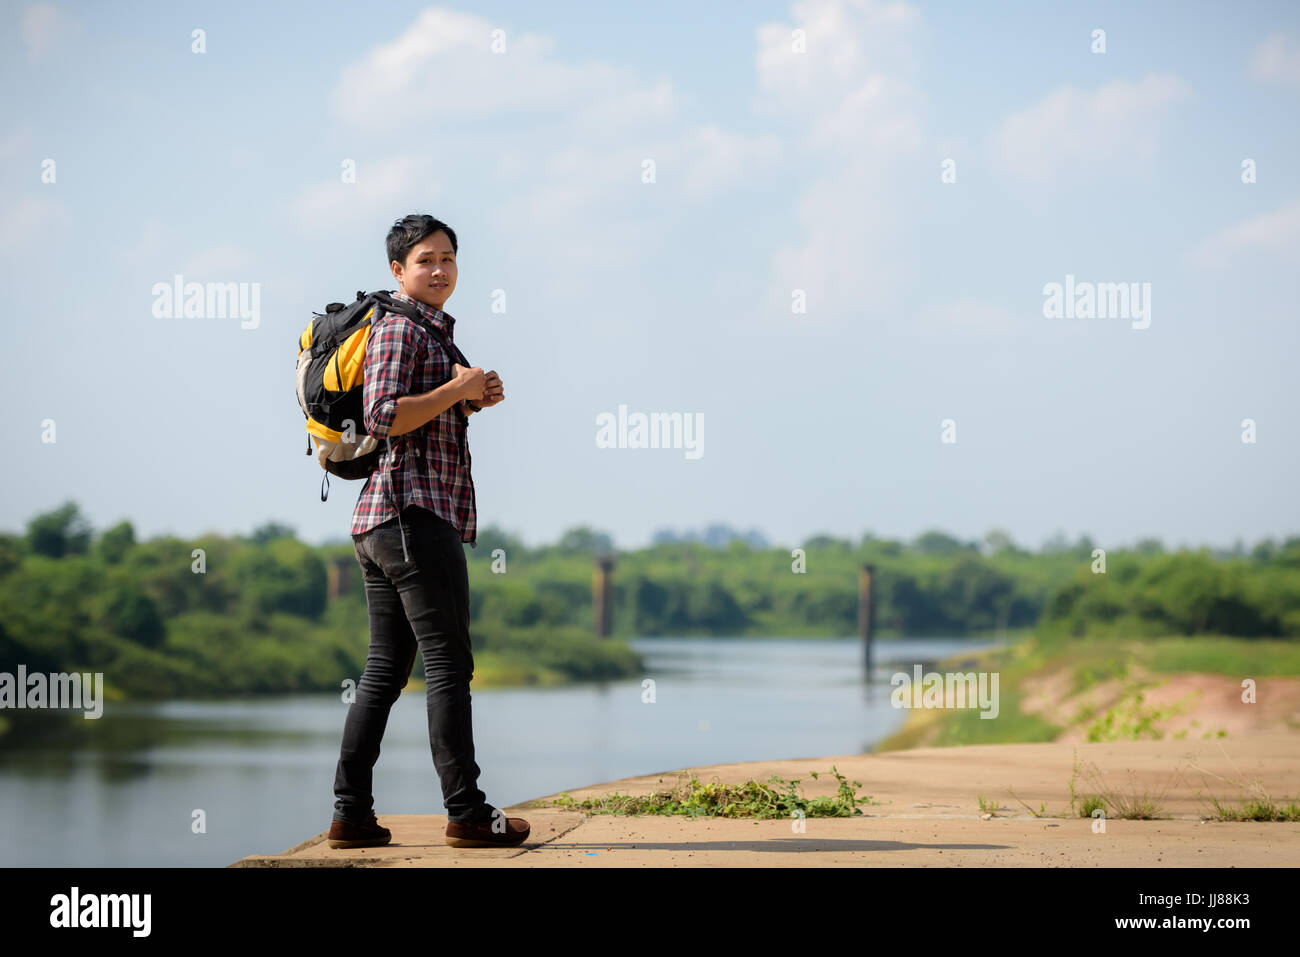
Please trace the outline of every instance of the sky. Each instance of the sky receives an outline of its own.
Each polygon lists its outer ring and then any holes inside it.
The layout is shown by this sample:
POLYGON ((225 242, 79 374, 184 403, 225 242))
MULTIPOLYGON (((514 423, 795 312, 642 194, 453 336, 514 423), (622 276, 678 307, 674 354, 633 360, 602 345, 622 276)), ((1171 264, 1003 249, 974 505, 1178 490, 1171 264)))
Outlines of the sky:
POLYGON ((537 545, 586 524, 633 549, 664 528, 687 530, 722 521, 791 545, 818 533, 911 538, 934 527, 972 540, 997 527, 1031 548, 1059 532, 1114 547, 1143 538, 1222 546, 1299 533, 1300 6, 1289 3, 959 3, 761 0, 741 3, 6 3, 0 6, 0 253, 7 296, 2 397, 11 424, 0 528, 18 532, 35 515, 73 498, 97 529, 130 519, 139 535, 243 534, 276 520, 313 542, 345 540, 360 484, 335 480, 324 504, 292 385, 299 332, 324 304, 395 285, 382 248, 390 224, 409 212, 431 213, 457 230, 459 281, 448 306, 462 352, 502 376, 506 400, 469 420, 479 526, 498 525, 537 545), (699 426, 697 448, 601 448, 598 422, 625 413, 679 413, 699 426), (166 316, 158 287, 183 282, 242 284, 257 315, 166 316), (1051 284, 1130 291, 1130 301, 1101 297, 1119 315, 1051 314, 1051 284))

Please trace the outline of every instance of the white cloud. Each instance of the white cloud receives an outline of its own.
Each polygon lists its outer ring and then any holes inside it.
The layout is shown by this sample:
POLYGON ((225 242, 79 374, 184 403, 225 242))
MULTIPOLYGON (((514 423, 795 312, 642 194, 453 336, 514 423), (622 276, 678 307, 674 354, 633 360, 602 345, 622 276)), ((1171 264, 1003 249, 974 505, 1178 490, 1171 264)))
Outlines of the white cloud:
POLYGON ((1261 43, 1253 52, 1250 59, 1250 72, 1253 78, 1262 82, 1273 83, 1294 88, 1300 88, 1300 44, 1295 38, 1282 34, 1274 34, 1261 43))
POLYGON ((693 131, 681 144, 681 163, 684 170, 684 189, 689 196, 707 195, 724 184, 742 181, 767 167, 782 154, 782 144, 780 138, 770 135, 747 136, 730 132, 711 124, 693 131))
POLYGON ((821 148, 851 145, 872 150, 892 152, 909 151, 919 146, 922 138, 919 116, 924 98, 908 84, 898 78, 875 74, 862 81, 846 93, 839 102, 813 122, 810 132, 810 145, 821 148))
POLYGON ((1300 261, 1300 200, 1295 200, 1276 211, 1259 215, 1223 230, 1205 241, 1192 252, 1193 260, 1200 266, 1221 266, 1230 258, 1240 255, 1277 253, 1292 261, 1300 261))
POLYGON ((36 3, 28 6, 23 15, 22 28, 22 36, 27 49, 29 60, 38 59, 55 47, 75 26, 74 21, 50 3, 36 3))
POLYGON ((898 41, 920 22, 920 14, 906 3, 871 0, 798 0, 791 8, 792 23, 768 23, 758 27, 756 60, 760 108, 784 111, 818 107, 821 98, 833 96, 870 73, 895 72, 910 65, 910 51, 898 41), (801 31, 801 50, 796 49, 795 31, 801 31))
POLYGON ((660 78, 653 86, 633 87, 600 94, 594 101, 588 103, 576 102, 578 110, 573 118, 573 125, 584 130, 601 130, 605 135, 641 124, 669 119, 675 111, 673 84, 665 78, 660 78))
MULTIPOLYGON (((531 222, 556 224, 557 229, 584 220, 586 241, 578 241, 584 259, 600 259, 610 255, 627 255, 627 246, 620 248, 610 240, 616 234, 633 241, 646 224, 637 217, 629 221, 630 233, 617 232, 618 209, 635 210, 638 191, 662 189, 669 194, 680 193, 690 199, 704 199, 729 185, 753 182, 781 156, 782 145, 778 136, 737 134, 711 124, 686 131, 681 136, 643 145, 594 149, 585 144, 566 145, 533 160, 527 172, 534 182, 517 216, 531 222), (642 183, 642 163, 647 159, 655 162, 655 184, 642 183)), ((498 162, 498 167, 518 176, 519 157, 512 153, 498 162)))
POLYGON ((0 160, 6 160, 16 156, 30 144, 31 138, 30 129, 22 128, 12 131, 0 140, 0 160))
POLYGON ((799 231, 774 251, 762 313, 782 326, 789 325, 793 291, 805 290, 808 313, 793 315, 802 329, 817 330, 871 318, 876 309, 889 310, 902 270, 900 241, 912 223, 897 183, 913 169, 924 140, 925 100, 915 86, 915 47, 924 27, 918 11, 904 3, 869 0, 801 0, 791 7, 791 23, 763 24, 757 31, 755 110, 793 127, 785 138, 793 168, 819 171, 819 175, 795 179, 802 191, 795 206, 799 231), (793 34, 800 29, 807 52, 795 52, 793 34))
POLYGON ((368 128, 406 128, 414 121, 429 122, 435 132, 439 118, 454 118, 461 124, 467 116, 491 120, 490 114, 523 113, 543 122, 555 115, 584 117, 595 127, 606 120, 626 122, 641 117, 662 117, 672 112, 672 87, 664 78, 647 87, 639 86, 631 72, 598 62, 570 64, 555 57, 553 40, 539 35, 505 31, 505 52, 492 52, 493 31, 504 27, 478 16, 435 6, 425 11, 395 40, 381 45, 345 71, 334 96, 336 108, 349 121, 368 128))
POLYGON ((1169 107, 1184 100, 1191 91, 1177 76, 1150 74, 1135 82, 1116 80, 1090 94, 1068 85, 1056 90, 1034 105, 1007 117, 994 137, 994 158, 1005 170, 1025 180, 1046 183, 1064 172, 1074 174, 1116 165, 1150 164, 1157 149, 1160 122, 1169 107))
POLYGON ((302 229, 310 231, 368 219, 373 216, 376 208, 393 207, 424 207, 441 196, 441 187, 433 171, 434 161, 431 155, 399 155, 372 161, 357 161, 355 183, 342 182, 342 169, 335 179, 311 185, 303 189, 294 200, 293 212, 302 229))
POLYGON ((0 249, 17 249, 21 247, 34 246, 33 236, 51 225, 51 220, 60 207, 53 198, 38 194, 29 194, 13 200, 7 199, 0 203, 0 249))
MULTIPOLYGON (((640 186, 641 151, 630 148, 597 152, 584 145, 566 145, 534 160, 532 174, 534 185, 530 191, 528 204, 535 221, 561 223, 568 219, 590 215, 594 221, 602 216, 600 204, 603 197, 621 189, 628 190, 640 186)), ((652 148, 646 151, 654 156, 657 152, 652 148)))
POLYGON ((654 241, 656 228, 689 208, 680 203, 649 202, 653 188, 698 200, 762 171, 781 154, 777 136, 743 134, 711 124, 677 124, 678 95, 667 77, 643 78, 630 69, 601 62, 564 62, 550 37, 506 30, 504 54, 492 52, 494 21, 436 6, 420 14, 391 41, 375 46, 344 73, 333 98, 341 117, 369 132, 400 128, 405 152, 424 149, 435 165, 415 167, 414 160, 394 161, 379 182, 359 166, 357 187, 323 183, 304 190, 296 203, 300 218, 334 217, 394 203, 417 176, 422 192, 406 200, 419 206, 466 179, 488 172, 489 214, 511 230, 503 242, 536 247, 538 224, 546 223, 546 241, 589 263, 634 263, 640 245, 654 241), (642 161, 657 163, 657 185, 641 183, 642 161), (445 117, 454 140, 441 135, 439 120, 445 117))

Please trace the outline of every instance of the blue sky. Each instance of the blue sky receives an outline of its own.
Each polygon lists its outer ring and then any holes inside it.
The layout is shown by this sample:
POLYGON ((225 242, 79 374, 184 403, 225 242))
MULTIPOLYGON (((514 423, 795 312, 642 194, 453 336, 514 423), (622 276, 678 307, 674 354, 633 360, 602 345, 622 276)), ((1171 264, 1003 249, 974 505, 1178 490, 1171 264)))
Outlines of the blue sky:
POLYGON ((1143 537, 1222 545, 1300 532, 1296 316, 1300 290, 1300 9, 1286 3, 823 3, 529 4, 6 4, 1 34, 0 251, 9 298, 3 395, 14 437, 0 526, 20 529, 31 516, 73 497, 100 528, 128 517, 141 535, 245 532, 270 519, 289 523, 312 542, 345 537, 359 483, 335 482, 324 505, 291 387, 297 337, 313 310, 364 288, 393 288, 381 249, 388 226, 407 211, 431 212, 458 230, 460 279, 449 306, 464 353, 502 375, 507 401, 470 421, 480 525, 496 523, 539 543, 586 522, 633 548, 661 528, 698 528, 720 520, 792 544, 812 534, 913 536, 935 526, 972 539, 997 526, 1032 546, 1059 530, 1116 546, 1143 537), (1127 319, 1045 318, 1043 286, 1070 275, 1080 282, 1151 284, 1150 326, 1137 330, 1127 319), (702 415, 705 450, 597 448, 596 417, 619 408, 702 415), (155 317, 152 288, 180 273, 189 281, 260 284, 260 320, 155 317), (1244 159, 1255 161, 1256 183, 1241 182, 1244 159), (1105 30, 1105 53, 1092 53, 1093 30, 1105 30), (1256 442, 1242 442, 1243 419, 1255 421, 1256 442))

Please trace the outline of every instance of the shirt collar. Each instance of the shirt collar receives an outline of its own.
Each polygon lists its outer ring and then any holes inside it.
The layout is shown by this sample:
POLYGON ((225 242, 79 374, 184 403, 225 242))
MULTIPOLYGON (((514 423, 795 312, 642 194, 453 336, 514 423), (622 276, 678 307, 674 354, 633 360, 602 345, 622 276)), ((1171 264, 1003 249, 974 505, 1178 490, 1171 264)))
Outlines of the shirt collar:
POLYGON ((445 311, 437 309, 408 296, 399 289, 392 294, 394 299, 414 306, 421 315, 432 323, 441 331, 450 337, 454 331, 455 318, 445 311))

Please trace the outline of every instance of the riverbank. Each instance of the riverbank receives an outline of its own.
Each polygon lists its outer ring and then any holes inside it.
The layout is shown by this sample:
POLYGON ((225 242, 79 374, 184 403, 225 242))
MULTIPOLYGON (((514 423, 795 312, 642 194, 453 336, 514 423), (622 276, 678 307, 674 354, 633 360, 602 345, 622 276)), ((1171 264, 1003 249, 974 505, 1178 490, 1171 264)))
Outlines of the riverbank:
POLYGON ((694 867, 915 866, 1300 867, 1300 843, 1295 822, 1216 821, 1215 798, 1229 808, 1259 792, 1290 801, 1300 794, 1300 735, 1270 734, 1237 739, 974 746, 704 766, 589 785, 565 793, 576 800, 619 794, 643 795, 670 788, 690 775, 735 784, 777 776, 799 783, 806 797, 831 796, 837 791, 831 765, 873 799, 859 817, 809 818, 804 821, 591 814, 565 807, 538 806, 562 797, 558 792, 502 810, 530 820, 533 835, 519 848, 455 849, 443 843, 444 815, 390 815, 377 807, 379 822, 393 831, 393 842, 382 848, 330 849, 323 831, 280 853, 243 857, 233 867, 694 867), (1080 818, 1083 802, 1100 797, 1129 805, 1145 800, 1159 815, 1153 820, 1080 818))
POLYGON ((917 709, 909 711, 902 729, 877 744, 876 753, 928 746, 1046 742, 1064 743, 1170 739, 1176 741, 1205 740, 1268 733, 1300 733, 1300 643, 1207 637, 1127 641, 1091 638, 1043 643, 1031 637, 1005 648, 947 658, 936 666, 940 672, 996 672, 999 676, 999 716, 983 720, 976 709, 917 709))
MULTIPOLYGON (((12 823, 0 830, 7 863, 24 866, 219 867, 248 854, 283 848, 310 834, 303 829, 333 805, 332 782, 349 703, 338 688, 326 692, 114 703, 95 721, 70 711, 13 711, 25 724, 0 738, 0 817, 12 823), (176 809, 201 806, 223 825, 199 836, 182 824, 160 832, 158 820, 175 818, 176 809), (67 806, 114 809, 110 827, 102 814, 67 814, 67 806)), ((483 790, 501 807, 577 784, 610 780, 663 768, 814 754, 862 753, 902 723, 884 684, 863 685, 861 644, 852 638, 831 641, 655 638, 629 642, 645 664, 631 679, 485 689, 473 682, 475 741, 483 790)), ((417 813, 440 813, 436 774, 430 761, 425 692, 419 681, 393 705, 375 775, 375 797, 381 809, 417 813)), ((963 640, 891 641, 879 661, 933 662, 972 645, 963 640)))

